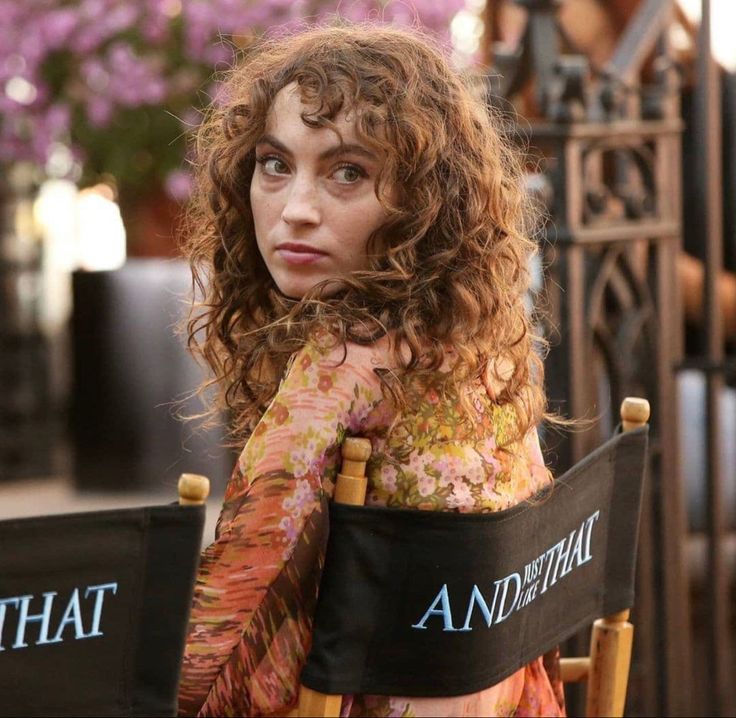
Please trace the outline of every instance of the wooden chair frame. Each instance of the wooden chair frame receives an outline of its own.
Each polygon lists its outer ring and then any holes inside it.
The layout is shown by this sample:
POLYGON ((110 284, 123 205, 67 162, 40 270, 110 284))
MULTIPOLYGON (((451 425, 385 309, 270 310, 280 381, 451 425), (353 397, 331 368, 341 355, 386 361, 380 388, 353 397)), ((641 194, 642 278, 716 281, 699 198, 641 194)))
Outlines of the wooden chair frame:
MULTIPOLYGON (((591 718, 623 716, 633 644, 633 626, 629 621, 629 609, 596 620, 592 627, 589 656, 560 659, 562 682, 586 682, 586 716, 591 718)), ((351 505, 364 505, 367 487, 366 463, 371 453, 370 440, 363 438, 346 438, 342 449, 343 463, 337 479, 333 501, 351 505)), ((290 716, 315 717, 339 716, 343 696, 322 694, 301 684, 297 709, 290 716)), ((649 403, 645 399, 629 397, 622 402, 620 413, 624 432, 643 426, 648 422, 650 411, 649 403)))

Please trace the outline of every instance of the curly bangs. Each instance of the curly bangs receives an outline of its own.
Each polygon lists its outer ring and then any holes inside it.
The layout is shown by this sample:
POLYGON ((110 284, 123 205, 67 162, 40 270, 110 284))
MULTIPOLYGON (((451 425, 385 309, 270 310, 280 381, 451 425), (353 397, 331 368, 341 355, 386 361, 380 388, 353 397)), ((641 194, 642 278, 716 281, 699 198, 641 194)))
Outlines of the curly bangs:
POLYGON ((495 400, 516 406, 518 439, 544 416, 543 372, 524 299, 529 285, 528 263, 536 247, 530 235, 530 213, 521 184, 521 165, 515 151, 501 134, 499 121, 429 39, 415 31, 354 24, 320 28, 256 43, 225 76, 223 104, 211 110, 197 133, 194 162, 197 179, 187 216, 183 252, 190 259, 197 296, 188 325, 189 347, 207 362, 221 391, 220 404, 232 409, 235 442, 247 437, 274 395, 292 353, 325 330, 336 344, 354 341, 367 344, 388 333, 398 370, 380 374, 386 390, 401 409, 406 382, 438 372, 451 347, 456 360, 443 388, 464 400, 467 384, 489 376, 500 389, 495 400), (368 241, 369 269, 351 274, 338 294, 325 298, 317 287, 300 301, 280 295, 257 249, 249 196, 255 161, 255 146, 264 133, 267 116, 278 92, 295 82, 306 106, 301 119, 312 127, 331 127, 340 112, 352 112, 358 137, 385 160, 375 188, 389 219, 368 241), (390 201, 382 188, 393 188, 390 201))

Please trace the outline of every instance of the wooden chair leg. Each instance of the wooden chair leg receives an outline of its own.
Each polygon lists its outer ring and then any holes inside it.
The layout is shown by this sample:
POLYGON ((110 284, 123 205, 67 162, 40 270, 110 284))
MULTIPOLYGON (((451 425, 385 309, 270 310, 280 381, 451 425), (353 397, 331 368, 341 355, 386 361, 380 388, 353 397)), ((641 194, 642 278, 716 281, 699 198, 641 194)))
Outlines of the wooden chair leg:
POLYGON ((319 693, 302 685, 300 688, 298 710, 298 715, 303 717, 328 718, 326 717, 339 718, 340 714, 342 699, 342 695, 330 695, 319 693))
POLYGON ((629 610, 596 620, 592 629, 590 654, 591 658, 590 673, 588 680, 586 708, 586 716, 619 718, 623 715, 633 642, 633 625, 628 622, 629 610))

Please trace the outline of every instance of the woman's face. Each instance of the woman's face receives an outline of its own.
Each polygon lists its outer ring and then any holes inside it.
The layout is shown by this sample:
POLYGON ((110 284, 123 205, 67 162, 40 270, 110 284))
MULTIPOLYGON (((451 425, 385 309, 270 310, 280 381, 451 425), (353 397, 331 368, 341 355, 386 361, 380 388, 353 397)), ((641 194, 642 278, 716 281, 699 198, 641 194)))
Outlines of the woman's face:
POLYGON ((264 134, 256 146, 256 164, 250 188, 250 197, 258 248, 269 271, 280 291, 289 297, 300 298, 320 281, 367 268, 366 244, 370 235, 383 224, 387 216, 375 192, 375 180, 383 161, 357 140, 353 119, 342 113, 334 120, 343 140, 330 128, 310 128, 301 120, 301 114, 309 108, 302 102, 296 84, 292 83, 279 92, 268 115, 264 134))

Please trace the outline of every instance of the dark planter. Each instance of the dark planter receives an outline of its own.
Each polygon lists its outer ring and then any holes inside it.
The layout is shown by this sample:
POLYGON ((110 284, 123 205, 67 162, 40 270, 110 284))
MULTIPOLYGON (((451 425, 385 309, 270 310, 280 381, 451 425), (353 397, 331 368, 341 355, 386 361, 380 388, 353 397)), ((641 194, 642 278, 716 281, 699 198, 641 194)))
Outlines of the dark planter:
POLYGON ((182 422, 175 414, 202 412, 202 406, 198 399, 185 399, 200 382, 203 372, 185 350, 184 340, 175 330, 186 310, 186 297, 190 283, 188 266, 181 260, 137 259, 114 271, 74 272, 73 279, 74 310, 72 323, 73 387, 71 419, 76 483, 79 488, 125 490, 145 488, 170 493, 181 472, 206 474, 213 482, 213 492, 226 483, 235 456, 222 447, 223 431, 202 431, 195 422, 182 422))

